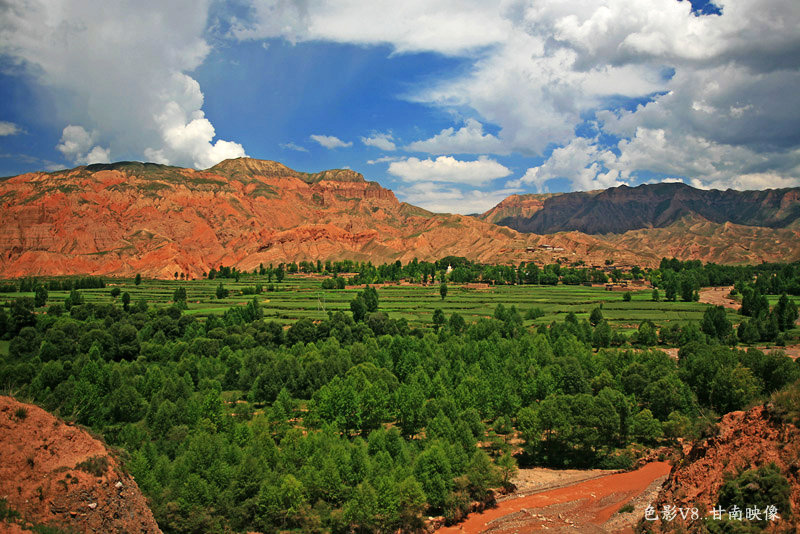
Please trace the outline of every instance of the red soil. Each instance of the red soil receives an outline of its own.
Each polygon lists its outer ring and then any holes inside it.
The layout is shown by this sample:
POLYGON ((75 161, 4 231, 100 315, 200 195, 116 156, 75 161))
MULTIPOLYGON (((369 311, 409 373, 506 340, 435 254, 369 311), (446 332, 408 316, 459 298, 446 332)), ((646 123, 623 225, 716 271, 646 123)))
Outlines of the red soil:
POLYGON ((500 502, 496 508, 489 509, 479 514, 474 514, 461 524, 439 529, 439 533, 517 532, 566 528, 573 532, 603 532, 601 525, 626 503, 645 491, 652 482, 670 473, 670 465, 665 462, 653 462, 635 471, 613 474, 567 486, 500 502))
MULTIPOLYGON (((21 403, 10 397, 0 396, 0 495, 27 522, 55 526, 73 532, 84 532, 161 534, 144 498, 133 479, 121 471, 117 462, 102 443, 81 429, 65 423, 38 407, 21 403), (94 474, 77 466, 94 457, 106 458, 107 465, 94 474)), ((22 532, 16 527, 0 522, 0 531, 22 532)))

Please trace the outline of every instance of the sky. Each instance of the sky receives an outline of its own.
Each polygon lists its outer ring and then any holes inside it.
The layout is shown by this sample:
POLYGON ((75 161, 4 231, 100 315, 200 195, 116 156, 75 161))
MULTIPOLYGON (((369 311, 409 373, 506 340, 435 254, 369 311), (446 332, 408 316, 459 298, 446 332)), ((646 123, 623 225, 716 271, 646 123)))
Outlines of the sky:
POLYGON ((205 169, 227 158, 246 156, 279 161, 301 172, 348 167, 394 191, 401 200, 435 211, 466 213, 484 212, 510 194, 586 190, 678 180, 699 188, 759 189, 800 186, 800 3, 796 0, 473 0, 218 0, 141 0, 134 2, 90 0, 0 0, 0 176, 121 160, 147 161, 205 169))

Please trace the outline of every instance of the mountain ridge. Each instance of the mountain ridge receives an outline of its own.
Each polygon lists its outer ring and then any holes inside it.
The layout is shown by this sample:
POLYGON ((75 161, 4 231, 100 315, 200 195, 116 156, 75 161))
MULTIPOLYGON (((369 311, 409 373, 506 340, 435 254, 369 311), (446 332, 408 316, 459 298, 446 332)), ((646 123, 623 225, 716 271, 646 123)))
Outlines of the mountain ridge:
MULTIPOLYGON (((769 228, 714 222, 693 212, 682 213, 667 226, 600 235, 568 230, 542 235, 522 232, 467 215, 437 214, 398 200, 393 192, 351 170, 342 169, 308 173, 297 171, 277 162, 245 158, 225 161, 203 171, 151 163, 129 162, 90 165, 48 173, 29 173, 0 180, 0 277, 83 274, 172 278, 177 273, 196 278, 223 264, 250 271, 262 264, 310 260, 347 259, 376 262, 433 260, 452 255, 487 263, 568 263, 603 264, 604 260, 655 267, 663 256, 727 263, 800 260, 800 232, 797 224, 786 228, 769 228)), ((614 193, 600 192, 553 195, 507 202, 519 216, 545 211, 549 202, 565 203, 577 214, 576 198, 588 201, 614 193), (529 204, 513 206, 521 200, 529 204)), ((785 195, 780 200, 784 215, 793 211, 798 203, 785 195)))
POLYGON ((630 230, 667 227, 688 215, 698 215, 714 223, 721 224, 728 222, 745 226, 760 226, 770 228, 786 228, 800 220, 800 188, 789 188, 745 191, 729 190, 700 190, 682 183, 659 183, 630 187, 625 185, 600 191, 561 193, 544 198, 539 195, 532 197, 525 196, 509 197, 493 208, 480 215, 479 219, 510 227, 525 233, 547 234, 563 231, 578 231, 589 234, 620 234, 630 230))

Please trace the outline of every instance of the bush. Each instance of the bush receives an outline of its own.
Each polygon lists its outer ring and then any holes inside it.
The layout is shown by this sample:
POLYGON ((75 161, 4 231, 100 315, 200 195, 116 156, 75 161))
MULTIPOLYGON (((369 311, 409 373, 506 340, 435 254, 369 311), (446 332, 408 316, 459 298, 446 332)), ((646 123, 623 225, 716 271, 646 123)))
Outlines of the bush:
POLYGON ((91 474, 96 477, 100 477, 107 471, 109 463, 107 456, 93 456, 84 461, 77 464, 75 468, 91 474))
POLYGON ((25 420, 26 419, 28 415, 28 411, 26 407, 20 406, 15 411, 15 418, 21 421, 25 420))

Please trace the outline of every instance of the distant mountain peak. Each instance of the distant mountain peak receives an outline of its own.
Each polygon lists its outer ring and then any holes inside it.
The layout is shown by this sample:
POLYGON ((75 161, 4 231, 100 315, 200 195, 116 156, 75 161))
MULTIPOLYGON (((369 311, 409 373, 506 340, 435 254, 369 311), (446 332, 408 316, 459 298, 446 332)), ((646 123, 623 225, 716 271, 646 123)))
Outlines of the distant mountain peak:
POLYGON ((545 197, 538 195, 512 195, 482 215, 481 219, 528 233, 545 234, 566 231, 576 231, 592 234, 620 234, 630 230, 667 227, 688 216, 699 217, 718 224, 730 222, 740 225, 773 228, 786 228, 796 224, 800 216, 800 203, 797 199, 800 188, 761 191, 711 190, 696 189, 684 183, 645 184, 634 187, 624 185, 599 191, 567 193, 545 197))

